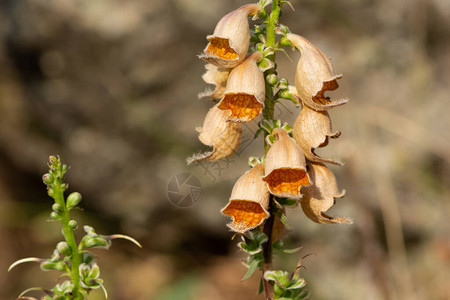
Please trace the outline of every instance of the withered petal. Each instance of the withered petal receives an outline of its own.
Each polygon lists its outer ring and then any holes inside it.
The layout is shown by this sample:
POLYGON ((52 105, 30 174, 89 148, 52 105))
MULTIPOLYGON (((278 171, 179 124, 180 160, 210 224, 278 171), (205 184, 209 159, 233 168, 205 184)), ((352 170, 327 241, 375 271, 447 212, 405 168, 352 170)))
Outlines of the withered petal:
POLYGON ((325 224, 341 223, 352 224, 353 222, 347 218, 335 218, 328 215, 325 212, 329 210, 335 203, 335 198, 340 198, 345 195, 345 191, 340 192, 338 189, 336 180, 332 172, 322 163, 309 163, 309 172, 312 184, 302 189, 303 198, 301 200, 301 207, 307 217, 313 221, 318 223, 325 224))
POLYGON ((237 232, 243 232, 261 225, 266 218, 270 215, 267 210, 269 205, 270 195, 265 183, 261 178, 264 173, 264 164, 259 164, 245 173, 238 179, 233 188, 230 198, 230 200, 226 207, 222 209, 222 214, 231 216, 233 220, 228 226, 233 230, 237 232))
POLYGON ((203 80, 207 83, 215 86, 214 89, 208 89, 198 95, 199 98, 205 98, 217 101, 221 99, 224 95, 226 87, 228 76, 230 72, 230 69, 226 69, 217 67, 211 64, 206 64, 205 67, 207 71, 202 75, 203 80))
POLYGON ((207 37, 209 42, 203 53, 198 57, 214 65, 224 68, 233 68, 240 64, 244 60, 248 50, 250 37, 248 19, 248 17, 257 13, 262 7, 258 4, 247 4, 225 15, 217 24, 213 34, 207 37))
POLYGON ((227 110, 231 113, 227 120, 233 122, 249 122, 258 116, 261 112, 264 105, 265 91, 265 83, 263 74, 257 65, 257 61, 262 58, 261 52, 256 52, 251 55, 243 62, 238 66, 232 70, 228 77, 227 83, 224 96, 219 103, 218 109, 227 110))
POLYGON ((321 111, 345 104, 349 99, 332 100, 328 97, 325 96, 325 92, 334 90, 339 87, 337 80, 338 79, 342 78, 342 75, 335 75, 329 58, 319 49, 303 37, 298 35, 289 33, 287 37, 301 53, 301 56, 298 62, 295 81, 298 94, 302 103, 317 111, 321 111))
POLYGON ((242 128, 241 124, 228 122, 226 121, 229 115, 229 112, 218 109, 216 104, 210 109, 205 118, 203 127, 197 129, 200 133, 199 138, 202 143, 213 148, 213 150, 195 154, 189 158, 187 160, 188 165, 194 162, 205 161, 216 161, 233 155, 237 150, 240 144, 242 136, 242 128))
POLYGON ((332 132, 331 120, 327 111, 316 111, 307 106, 303 106, 301 111, 296 120, 293 127, 293 137, 297 143, 302 149, 307 159, 314 162, 331 163, 337 165, 342 165, 342 162, 336 160, 323 158, 315 154, 314 149, 328 145, 329 138, 338 138, 342 134, 338 131, 332 132))
POLYGON ((272 194, 280 197, 301 198, 299 191, 302 186, 310 184, 310 180, 306 170, 306 162, 304 154, 301 148, 289 135, 284 129, 278 128, 273 129, 273 134, 275 137, 275 141, 267 153, 265 165, 266 163, 265 175, 262 179, 267 182, 268 188, 272 194))

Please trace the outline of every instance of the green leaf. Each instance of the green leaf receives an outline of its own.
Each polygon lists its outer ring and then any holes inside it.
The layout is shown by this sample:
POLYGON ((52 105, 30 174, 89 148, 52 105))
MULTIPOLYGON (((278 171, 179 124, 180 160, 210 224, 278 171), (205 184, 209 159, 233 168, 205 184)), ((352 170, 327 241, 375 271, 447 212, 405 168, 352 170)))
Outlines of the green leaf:
POLYGON ((258 290, 258 294, 261 294, 264 290, 263 276, 262 278, 261 276, 258 290))
POLYGON ((280 216, 280 220, 284 226, 285 226, 287 230, 292 230, 292 227, 289 222, 286 215, 283 212, 280 216))
POLYGON ((264 131, 262 130, 264 129, 260 128, 255 132, 254 139, 255 139, 264 131))
POLYGON ((287 287, 288 290, 298 289, 303 288, 306 284, 305 280, 302 278, 298 280, 287 287))
POLYGON ((259 265, 261 261, 253 260, 250 265, 248 270, 244 277, 240 280, 243 281, 249 278, 255 271, 259 265))

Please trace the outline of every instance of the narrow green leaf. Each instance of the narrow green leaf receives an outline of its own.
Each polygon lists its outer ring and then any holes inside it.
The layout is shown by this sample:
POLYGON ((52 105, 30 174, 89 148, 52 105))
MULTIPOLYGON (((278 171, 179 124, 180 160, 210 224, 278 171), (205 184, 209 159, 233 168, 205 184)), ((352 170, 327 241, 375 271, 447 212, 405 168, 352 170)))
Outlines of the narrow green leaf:
POLYGON ((10 271, 16 266, 23 263, 30 262, 41 262, 46 260, 34 257, 30 257, 28 258, 24 258, 16 261, 8 267, 8 272, 10 271))
POLYGON ((254 273, 258 266, 260 262, 261 261, 255 260, 253 260, 250 265, 248 270, 244 277, 240 280, 243 281, 247 279, 254 273))
POLYGON ((260 281, 260 282, 258 290, 258 294, 261 294, 264 290, 263 276, 262 278, 261 276, 260 281))

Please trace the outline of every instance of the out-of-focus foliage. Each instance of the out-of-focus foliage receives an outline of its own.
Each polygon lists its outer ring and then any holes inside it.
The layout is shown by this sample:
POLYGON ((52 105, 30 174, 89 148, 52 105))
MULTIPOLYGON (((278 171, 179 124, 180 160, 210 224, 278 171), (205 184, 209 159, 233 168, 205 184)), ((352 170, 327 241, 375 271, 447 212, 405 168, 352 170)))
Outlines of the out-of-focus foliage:
MULTIPOLYGON (((200 147, 194 128, 200 126, 210 103, 195 98, 204 90, 202 61, 196 58, 206 44, 206 36, 222 16, 246 2, 236 1, 165 0, 78 0, 73 1, 17 0, 0 2, 0 245, 0 299, 12 299, 29 285, 50 286, 55 276, 26 264, 7 274, 7 266, 16 259, 32 255, 48 257, 60 231, 45 222, 51 205, 40 176, 46 169, 45 162, 49 154, 60 154, 73 168, 68 177, 74 189, 84 195, 82 223, 93 225, 99 233, 126 232, 144 243, 142 251, 132 248, 125 242, 115 241, 118 250, 110 253, 98 251, 102 273, 111 299, 256 299, 257 275, 239 284, 247 269, 236 260, 235 246, 219 212, 229 198, 233 181, 246 170, 246 156, 261 155, 262 138, 251 141, 258 126, 246 126, 240 152, 225 162, 186 167, 185 158, 200 147), (172 176, 189 171, 200 179, 203 187, 201 200, 189 209, 176 208, 167 198, 167 186, 172 176), (101 265, 108 260, 114 260, 114 268, 101 265), (93 219, 93 213, 100 214, 102 219, 93 219)), ((332 58, 335 71, 345 75, 333 97, 349 97, 346 109, 332 111, 333 127, 344 132, 339 143, 328 145, 330 153, 344 159, 346 167, 333 170, 341 187, 348 191, 339 208, 340 214, 353 217, 353 226, 323 226, 307 221, 298 208, 287 211, 292 228, 292 247, 302 245, 304 253, 317 253, 303 261, 309 272, 301 272, 314 299, 446 299, 450 297, 450 227, 447 220, 450 209, 450 100, 450 4, 447 0, 375 1, 353 1, 306 0, 293 2, 295 14, 286 9, 282 17, 291 30, 303 34, 332 58)), ((283 59, 278 67, 294 81, 296 54, 289 52, 293 60, 283 59)), ((276 111, 292 124, 297 114, 295 105, 276 111)), ((291 253, 276 263, 287 266, 295 265, 299 257, 291 253)), ((100 292, 92 294, 92 299, 103 299, 100 292)))

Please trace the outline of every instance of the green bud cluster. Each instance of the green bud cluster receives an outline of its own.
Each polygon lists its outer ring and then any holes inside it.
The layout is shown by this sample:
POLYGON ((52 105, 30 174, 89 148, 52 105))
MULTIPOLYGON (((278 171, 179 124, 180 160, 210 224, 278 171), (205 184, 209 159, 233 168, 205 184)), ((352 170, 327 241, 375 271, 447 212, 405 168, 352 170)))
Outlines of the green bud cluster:
POLYGON ((54 199, 50 216, 51 220, 60 221, 62 225, 62 233, 65 239, 57 243, 55 250, 49 259, 37 258, 27 258, 19 260, 12 264, 9 269, 10 270, 19 264, 26 262, 38 262, 43 271, 53 270, 63 272, 63 276, 71 278, 57 285, 50 290, 46 290, 42 288, 32 288, 23 292, 19 297, 21 297, 28 292, 34 290, 39 290, 47 294, 41 299, 50 300, 79 300, 86 299, 90 290, 102 288, 106 296, 106 291, 103 285, 103 280, 99 277, 100 271, 94 255, 86 249, 95 247, 108 249, 111 244, 111 240, 115 238, 123 238, 131 241, 140 246, 139 243, 130 237, 118 234, 109 236, 98 235, 92 226, 84 226, 85 234, 81 239, 80 243, 77 244, 74 236, 74 232, 78 227, 77 221, 70 219, 70 210, 76 207, 81 202, 82 198, 81 193, 73 192, 64 200, 64 193, 68 188, 68 184, 63 182, 63 178, 68 169, 67 165, 61 163, 60 157, 55 156, 50 156, 49 161, 49 172, 43 175, 42 180, 47 187, 48 195, 54 199))

